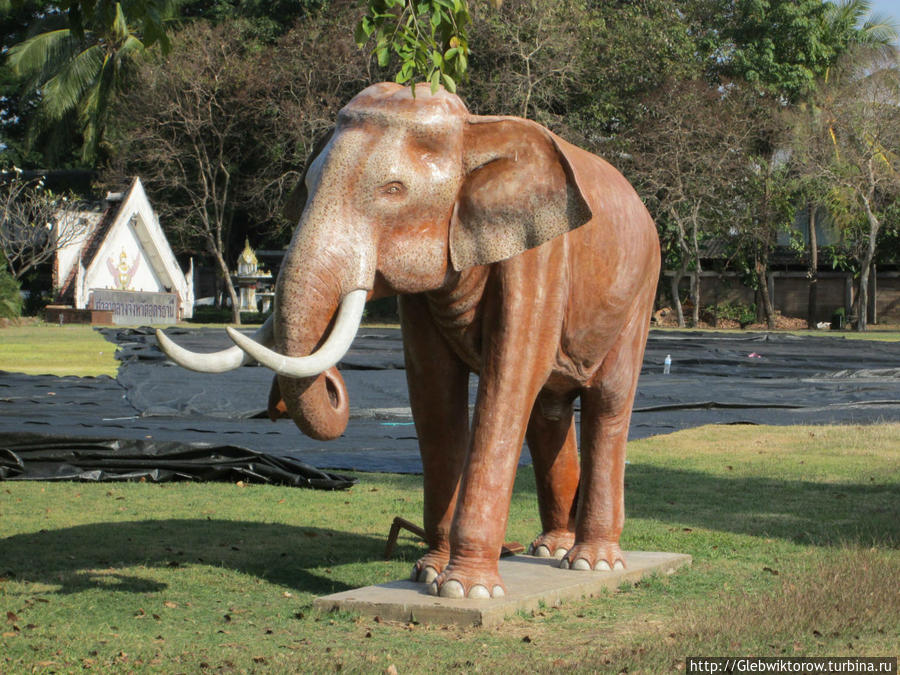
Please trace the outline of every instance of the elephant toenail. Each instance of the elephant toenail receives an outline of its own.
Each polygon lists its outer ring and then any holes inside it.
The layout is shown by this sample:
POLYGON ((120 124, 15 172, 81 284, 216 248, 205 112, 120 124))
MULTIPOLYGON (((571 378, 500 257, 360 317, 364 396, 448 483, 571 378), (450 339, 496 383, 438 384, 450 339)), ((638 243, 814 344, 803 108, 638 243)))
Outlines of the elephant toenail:
POLYGON ((564 548, 560 548, 555 551, 554 556, 557 559, 562 559, 567 554, 568 550, 564 548))
POLYGON ((430 583, 435 580, 438 575, 438 573, 436 569, 430 566, 427 566, 419 572, 418 581, 421 582, 430 583))
POLYGON ((561 559, 559 564, 559 568, 564 569, 569 569, 570 567, 570 563, 565 557, 561 559))
POLYGON ((492 590, 492 596, 496 598, 505 597, 505 592, 502 586, 498 585, 495 585, 492 590))
POLYGON ((616 560, 613 566, 614 571, 615 570, 621 570, 625 569, 625 565, 623 561, 619 560, 616 560))
POLYGON ((586 560, 582 558, 577 558, 572 564, 572 569, 577 570, 591 570, 590 563, 586 560))
POLYGON ((471 599, 489 599, 491 596, 489 592, 485 586, 479 584, 473 586, 470 590, 468 596, 471 599))
POLYGON ((449 598, 461 598, 465 597, 463 586, 457 581, 453 580, 449 580, 442 585, 438 594, 442 597, 449 598))
POLYGON ((544 545, 540 545, 534 549, 534 555, 537 557, 546 558, 550 558, 550 551, 548 547, 544 545))
POLYGON ((606 560, 602 560, 597 563, 594 569, 601 571, 611 571, 612 568, 606 560))
POLYGON ((428 585, 428 591, 430 595, 437 596, 439 595, 439 589, 436 581, 434 581, 428 585))

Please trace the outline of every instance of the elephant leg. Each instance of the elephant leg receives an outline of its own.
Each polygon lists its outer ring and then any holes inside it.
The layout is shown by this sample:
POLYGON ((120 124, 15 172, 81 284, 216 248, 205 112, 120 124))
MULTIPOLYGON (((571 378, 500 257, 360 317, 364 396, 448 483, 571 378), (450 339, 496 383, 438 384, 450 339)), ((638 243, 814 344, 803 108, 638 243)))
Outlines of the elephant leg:
POLYGON ((559 281, 553 277, 563 265, 530 265, 525 262, 536 249, 515 259, 488 282, 482 307, 484 324, 480 378, 469 448, 451 531, 451 556, 447 567, 432 585, 431 592, 446 597, 486 598, 504 595, 505 591, 497 566, 506 526, 515 475, 529 417, 536 398, 551 372, 559 342, 563 302, 552 292, 534 295, 526 291, 531 288, 560 288, 559 281))
POLYGON ((575 511, 579 477, 579 463, 575 438, 575 429, 571 402, 562 401, 545 390, 539 396, 532 411, 526 434, 535 474, 538 503, 543 532, 531 543, 530 552, 539 557, 552 557, 561 558, 574 544, 575 511))
POLYGON ((429 552, 417 561, 411 575, 413 580, 430 582, 446 567, 450 551, 450 529, 468 442, 468 390, 469 370, 453 352, 431 320, 426 301, 420 296, 400 296, 400 308, 406 369, 411 406, 423 465, 424 483, 424 524, 429 552))
POLYGON ((638 312, 622 333, 616 344, 607 356, 600 370, 581 395, 581 480, 576 518, 575 543, 559 565, 564 568, 609 570, 624 568, 625 562, 619 543, 624 521, 624 480, 627 434, 649 326, 645 312, 638 312))

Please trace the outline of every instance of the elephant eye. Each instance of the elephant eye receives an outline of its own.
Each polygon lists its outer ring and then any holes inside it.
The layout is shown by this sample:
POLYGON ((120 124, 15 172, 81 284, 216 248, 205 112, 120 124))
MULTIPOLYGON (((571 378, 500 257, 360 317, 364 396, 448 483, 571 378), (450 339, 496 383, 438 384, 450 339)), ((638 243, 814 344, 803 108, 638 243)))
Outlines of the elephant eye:
POLYGON ((392 197, 396 197, 404 195, 406 192, 406 187, 401 182, 393 181, 380 187, 379 192, 384 195, 392 197))

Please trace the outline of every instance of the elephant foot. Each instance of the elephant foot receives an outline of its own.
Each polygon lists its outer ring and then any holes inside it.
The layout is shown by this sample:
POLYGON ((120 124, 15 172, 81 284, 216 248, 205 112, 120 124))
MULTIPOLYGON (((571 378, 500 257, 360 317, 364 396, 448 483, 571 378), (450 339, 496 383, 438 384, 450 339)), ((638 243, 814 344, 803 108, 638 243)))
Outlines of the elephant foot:
POLYGON ((607 571, 625 569, 625 563, 624 556, 618 543, 600 543, 594 544, 576 543, 560 561, 560 568, 578 570, 590 570, 607 571))
POLYGON ((477 564, 468 563, 464 564, 450 563, 447 567, 429 586, 429 592, 433 595, 448 598, 486 599, 497 598, 505 596, 505 589, 498 571, 496 560, 489 563, 477 564))
POLYGON ((574 533, 566 530, 553 530, 541 534, 529 545, 528 554, 542 558, 552 558, 561 559, 572 547, 574 543, 574 533))
POLYGON ((435 579, 446 567, 449 560, 449 552, 436 550, 428 553, 422 557, 415 563, 410 576, 410 581, 417 582, 432 583, 435 579))

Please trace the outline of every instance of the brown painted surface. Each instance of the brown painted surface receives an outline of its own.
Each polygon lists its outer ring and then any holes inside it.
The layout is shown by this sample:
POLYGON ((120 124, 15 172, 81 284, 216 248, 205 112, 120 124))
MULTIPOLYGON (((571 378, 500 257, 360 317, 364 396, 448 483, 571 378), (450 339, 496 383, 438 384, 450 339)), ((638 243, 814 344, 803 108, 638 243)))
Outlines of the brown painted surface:
POLYGON ((77 309, 66 306, 49 305, 45 308, 44 319, 47 323, 61 324, 81 324, 104 325, 113 325, 113 312, 109 310, 77 309))
MULTIPOLYGON (((414 99, 408 88, 386 83, 367 88, 341 111, 336 128, 308 169, 300 194, 308 195, 276 290, 276 349, 285 355, 304 356, 321 343, 342 297, 356 289, 368 290, 372 298, 399 293, 410 398, 423 460, 425 489, 424 525, 430 549, 414 572, 438 576, 434 585, 444 593, 498 594, 504 586, 497 567, 520 449, 526 437, 533 456, 543 531, 533 543, 551 555, 568 550, 562 566, 593 568, 625 563, 618 543, 624 520, 625 443, 659 269, 659 246, 653 221, 627 181, 605 161, 563 141, 541 126, 520 118, 471 116, 457 96, 420 87, 414 99), (577 455, 571 405, 582 398, 581 460, 577 455), (469 421, 467 382, 470 371, 480 375, 475 411, 469 421)), ((304 432, 321 439, 341 434, 346 424, 346 390, 334 370, 305 381, 279 377, 269 401, 273 415, 281 404, 304 432)))

